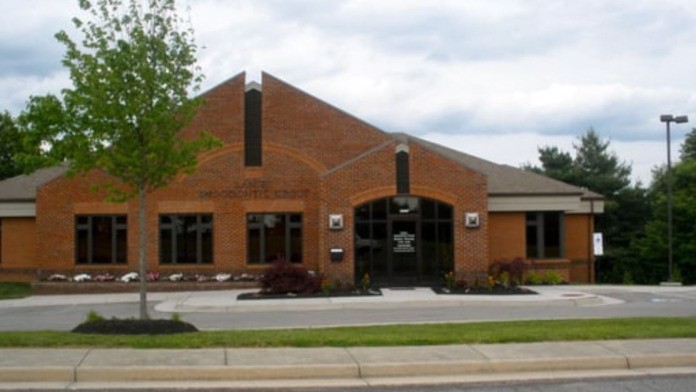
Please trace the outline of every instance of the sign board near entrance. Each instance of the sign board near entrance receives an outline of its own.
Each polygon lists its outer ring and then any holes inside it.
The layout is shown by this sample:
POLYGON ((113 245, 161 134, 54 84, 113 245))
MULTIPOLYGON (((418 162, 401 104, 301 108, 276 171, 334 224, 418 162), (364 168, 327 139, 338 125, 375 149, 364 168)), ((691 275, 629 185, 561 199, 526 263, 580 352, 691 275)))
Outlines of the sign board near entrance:
POLYGON ((393 235, 394 242, 393 251, 395 253, 416 253, 415 244, 415 234, 402 231, 393 235))

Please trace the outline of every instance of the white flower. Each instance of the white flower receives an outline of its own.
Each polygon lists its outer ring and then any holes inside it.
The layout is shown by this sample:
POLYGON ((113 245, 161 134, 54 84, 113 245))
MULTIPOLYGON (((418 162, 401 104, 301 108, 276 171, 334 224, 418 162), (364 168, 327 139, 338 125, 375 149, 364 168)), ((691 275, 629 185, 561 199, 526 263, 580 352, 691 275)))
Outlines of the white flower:
POLYGON ((90 275, 86 274, 80 274, 75 276, 74 275, 73 280, 76 282, 82 282, 89 281, 92 279, 90 275))
POLYGON ((139 280, 139 276, 137 273, 133 272, 132 272, 122 276, 120 279, 122 282, 127 283, 133 281, 139 280))
POLYGON ((219 282, 225 282, 230 280, 232 276, 231 274, 221 273, 220 273, 215 276, 215 280, 216 280, 219 282))
POLYGON ((168 278, 170 281, 175 282, 181 281, 183 278, 183 273, 174 273, 176 274, 171 274, 168 278))

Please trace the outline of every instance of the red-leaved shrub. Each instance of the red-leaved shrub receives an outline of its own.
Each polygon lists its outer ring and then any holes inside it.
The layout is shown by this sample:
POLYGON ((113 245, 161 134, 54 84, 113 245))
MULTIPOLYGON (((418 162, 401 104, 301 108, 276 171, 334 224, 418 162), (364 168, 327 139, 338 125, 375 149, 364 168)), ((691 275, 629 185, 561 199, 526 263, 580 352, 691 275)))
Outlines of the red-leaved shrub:
POLYGON ((310 274, 306 268, 295 265, 283 259, 279 259, 264 271, 263 276, 260 281, 263 291, 270 294, 309 294, 318 292, 321 287, 321 278, 310 274))

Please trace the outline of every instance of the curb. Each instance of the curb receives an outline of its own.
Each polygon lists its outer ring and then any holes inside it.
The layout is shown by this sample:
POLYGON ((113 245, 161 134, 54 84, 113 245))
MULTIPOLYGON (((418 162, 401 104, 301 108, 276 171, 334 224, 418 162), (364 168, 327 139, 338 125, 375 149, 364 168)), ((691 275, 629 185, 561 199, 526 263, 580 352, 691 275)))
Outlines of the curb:
POLYGON ((576 372, 640 372, 646 369, 679 369, 696 374, 696 339, 677 340, 535 343, 519 344, 469 345, 375 348, 362 347, 348 348, 321 348, 162 350, 99 349, 82 351, 53 349, 0 349, 0 357, 6 358, 0 366, 0 385, 11 383, 92 383, 116 381, 125 382, 228 382, 286 380, 302 381, 323 380, 345 380, 374 383, 378 380, 450 377, 470 377, 512 374, 518 375, 571 373, 576 372), (10 358, 24 358, 24 364, 13 364, 10 358))

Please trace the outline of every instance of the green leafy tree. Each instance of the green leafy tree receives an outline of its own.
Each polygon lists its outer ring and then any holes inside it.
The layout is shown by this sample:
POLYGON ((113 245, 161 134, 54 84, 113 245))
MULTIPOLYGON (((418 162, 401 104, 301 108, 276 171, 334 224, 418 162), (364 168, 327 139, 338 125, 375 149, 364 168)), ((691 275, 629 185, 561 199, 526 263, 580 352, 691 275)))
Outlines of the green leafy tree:
MULTIPOLYGON (((694 148, 696 144, 696 131, 692 130, 682 145, 681 154, 681 161, 674 165, 672 173, 673 215, 673 259, 675 270, 679 272, 684 283, 689 284, 696 284, 696 156, 694 148)), ((656 283, 665 280, 668 276, 667 179, 665 166, 653 170, 653 181, 649 190, 649 197, 652 208, 652 214, 645 226, 645 236, 637 240, 634 245, 645 269, 644 273, 650 280, 643 283, 656 283)))
POLYGON ((17 120, 21 133, 21 149, 16 156, 17 163, 24 173, 30 173, 41 167, 53 166, 64 162, 69 154, 71 139, 65 137, 65 130, 69 130, 65 110, 63 104, 58 97, 49 94, 45 96, 35 96, 30 98, 26 108, 20 115, 17 120))
POLYGON ((17 155, 21 149, 21 143, 20 132, 13 118, 8 112, 0 113, 0 180, 12 177, 21 173, 20 167, 16 160, 17 155))
POLYGON ((83 37, 78 44, 63 30, 55 36, 67 48, 62 62, 69 71, 72 87, 62 91, 62 100, 55 102, 49 97, 33 99, 25 116, 31 136, 47 142, 54 148, 65 153, 74 172, 83 173, 97 169, 109 175, 114 180, 106 185, 112 200, 123 201, 135 198, 138 204, 140 295, 140 318, 147 318, 146 281, 146 194, 166 186, 182 171, 191 172, 195 170, 197 154, 219 143, 206 133, 194 140, 185 140, 177 133, 190 122, 202 100, 189 97, 189 90, 197 91, 202 76, 196 66, 196 51, 192 30, 179 28, 183 21, 177 13, 174 0, 108 0, 79 0, 79 6, 89 17, 85 20, 74 17, 73 22, 83 37), (40 115, 41 110, 56 109, 54 121, 47 124, 40 115))

